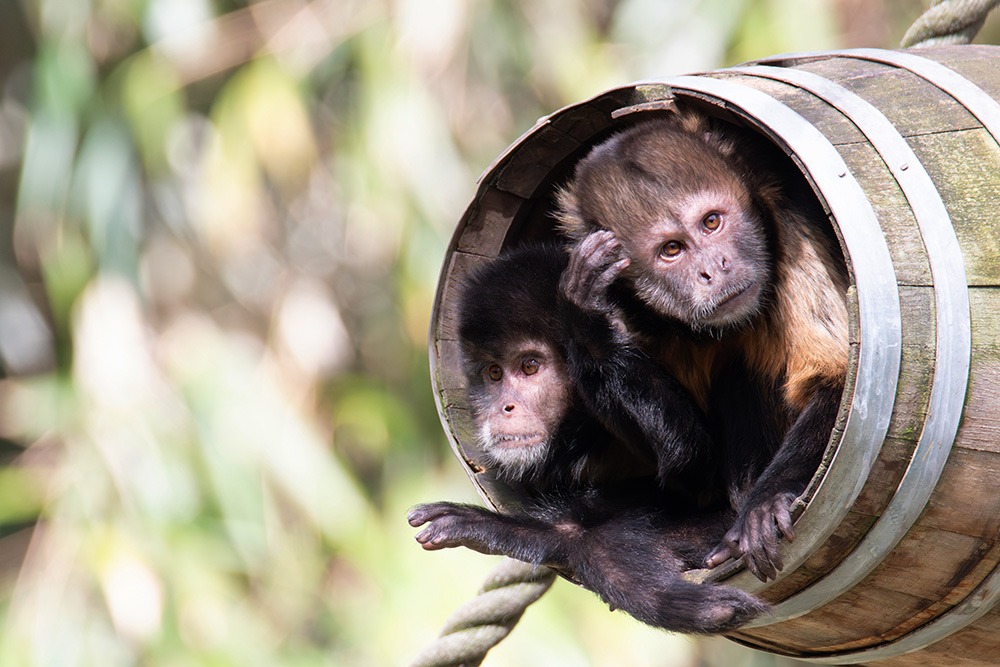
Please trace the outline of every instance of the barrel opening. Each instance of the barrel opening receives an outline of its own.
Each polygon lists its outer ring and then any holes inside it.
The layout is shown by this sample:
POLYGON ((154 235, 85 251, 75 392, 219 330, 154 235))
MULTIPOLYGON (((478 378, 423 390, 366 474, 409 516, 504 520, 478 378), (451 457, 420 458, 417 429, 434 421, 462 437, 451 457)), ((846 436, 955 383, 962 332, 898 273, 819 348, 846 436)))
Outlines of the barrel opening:
MULTIPOLYGON (((482 177, 479 190, 453 238, 452 253, 461 256, 447 263, 438 299, 449 301, 449 287, 460 283, 461 276, 482 260, 519 246, 546 241, 566 242, 555 229, 556 192, 572 178, 576 164, 596 145, 637 123, 673 113, 670 109, 648 103, 655 99, 692 107, 719 120, 756 132, 767 152, 760 158, 779 172, 793 193, 823 210, 823 233, 836 240, 834 246, 844 249, 836 228, 830 221, 828 206, 808 176, 808 170, 767 128, 721 103, 693 95, 676 96, 665 86, 638 86, 632 89, 612 91, 592 100, 562 110, 543 120, 502 155, 482 177)), ((464 378, 437 379, 443 405, 458 408, 445 410, 456 453, 468 464, 470 474, 486 501, 501 510, 520 504, 519 490, 483 467, 462 393, 458 388, 464 384, 464 378)), ((800 512, 821 482, 824 471, 834 455, 848 407, 842 397, 838 421, 823 459, 796 512, 800 512)), ((457 346, 441 345, 442 328, 439 320, 436 347, 442 356, 457 355, 457 346)), ((437 359, 438 369, 458 368, 458 359, 437 359)), ((447 304, 438 303, 438 308, 447 309, 447 304)))

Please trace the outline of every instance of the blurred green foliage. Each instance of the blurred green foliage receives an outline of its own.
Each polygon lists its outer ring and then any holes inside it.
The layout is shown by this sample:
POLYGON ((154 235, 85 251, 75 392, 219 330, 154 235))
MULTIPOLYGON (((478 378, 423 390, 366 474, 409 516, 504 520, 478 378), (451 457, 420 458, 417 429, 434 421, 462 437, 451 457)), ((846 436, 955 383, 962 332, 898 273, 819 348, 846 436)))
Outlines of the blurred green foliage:
MULTIPOLYGON (((777 52, 855 45, 892 46, 923 6, 908 0, 579 0, 572 2, 490 0, 2 0, 0 15, 0 665, 402 665, 433 637, 449 612, 472 593, 495 560, 469 552, 422 553, 404 519, 407 506, 434 499, 476 500, 471 486, 447 449, 428 385, 426 335, 433 292, 447 242, 483 168, 541 115, 631 79, 707 69, 777 52)), ((697 641, 655 631, 607 610, 587 593, 560 581, 488 661, 492 665, 770 665, 776 660, 721 641, 697 641)))

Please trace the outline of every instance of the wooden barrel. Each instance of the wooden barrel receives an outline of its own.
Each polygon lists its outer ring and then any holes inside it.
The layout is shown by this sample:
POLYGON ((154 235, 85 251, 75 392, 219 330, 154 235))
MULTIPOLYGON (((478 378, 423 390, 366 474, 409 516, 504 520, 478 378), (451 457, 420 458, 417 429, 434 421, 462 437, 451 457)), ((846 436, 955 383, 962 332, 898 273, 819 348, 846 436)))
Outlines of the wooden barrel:
POLYGON ((438 407, 453 447, 487 502, 501 510, 517 502, 517 495, 476 463, 479 455, 470 427, 454 334, 454 289, 471 266, 513 244, 553 237, 552 196, 590 146, 639 117, 682 99, 715 115, 756 129, 793 159, 826 209, 850 267, 851 350, 846 392, 824 461, 806 493, 807 506, 797 520, 795 543, 784 545, 785 567, 777 580, 764 585, 742 570, 731 574, 726 581, 774 602, 773 614, 731 636, 738 642, 773 652, 829 664, 940 665, 1000 665, 1000 360, 1000 89, 1000 46, 952 46, 905 51, 859 50, 780 56, 725 70, 636 83, 604 93, 543 118, 489 167, 454 235, 441 275, 431 330, 431 364, 438 407))

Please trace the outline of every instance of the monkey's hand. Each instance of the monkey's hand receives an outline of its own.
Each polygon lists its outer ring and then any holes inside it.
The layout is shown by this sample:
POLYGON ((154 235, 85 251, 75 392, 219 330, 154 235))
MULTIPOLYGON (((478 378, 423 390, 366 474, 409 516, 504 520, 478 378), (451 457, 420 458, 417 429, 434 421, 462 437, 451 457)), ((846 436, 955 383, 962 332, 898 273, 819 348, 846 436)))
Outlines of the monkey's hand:
POLYGON ((779 543, 781 536, 790 542, 794 539, 791 515, 791 507, 798 495, 790 492, 780 492, 761 503, 747 504, 730 530, 724 536, 722 542, 706 559, 706 567, 716 567, 728 559, 742 556, 747 569, 759 579, 765 581, 775 578, 784 565, 779 543))
POLYGON ((493 553, 489 548, 486 537, 489 527, 496 523, 497 516, 481 508, 447 502, 440 502, 415 506, 408 515, 409 524, 415 527, 430 524, 414 537, 427 551, 462 546, 484 553, 493 553))
POLYGON ((445 502, 418 505, 409 512, 408 519, 410 525, 415 527, 430 523, 415 538, 427 551, 462 546, 488 555, 503 555, 526 562, 560 567, 565 565, 567 551, 564 537, 548 523, 526 516, 503 515, 475 506, 445 502))
POLYGON ((566 300, 586 313, 610 316, 613 310, 608 298, 608 289, 630 263, 616 235, 608 230, 599 230, 588 235, 571 250, 569 262, 561 277, 559 288, 561 293, 566 300))

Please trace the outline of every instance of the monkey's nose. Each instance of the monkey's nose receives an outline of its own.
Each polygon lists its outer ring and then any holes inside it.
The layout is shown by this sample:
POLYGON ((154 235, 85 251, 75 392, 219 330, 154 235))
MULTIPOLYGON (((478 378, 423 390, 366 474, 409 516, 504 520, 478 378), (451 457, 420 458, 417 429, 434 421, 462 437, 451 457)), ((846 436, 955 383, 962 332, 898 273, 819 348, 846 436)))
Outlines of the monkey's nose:
POLYGON ((503 407, 503 412, 508 414, 514 411, 516 406, 515 405, 515 404, 510 403, 512 404, 508 404, 503 407))

